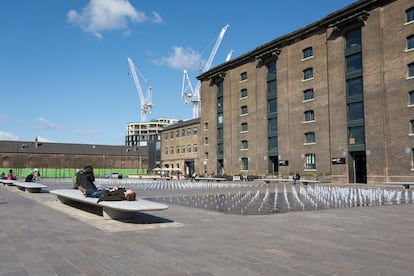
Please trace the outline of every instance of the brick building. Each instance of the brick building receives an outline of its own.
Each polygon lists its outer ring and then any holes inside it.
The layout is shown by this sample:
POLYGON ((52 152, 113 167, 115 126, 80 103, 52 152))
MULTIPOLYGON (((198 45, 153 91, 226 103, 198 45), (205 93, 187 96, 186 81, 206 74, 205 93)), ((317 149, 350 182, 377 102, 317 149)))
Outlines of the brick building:
POLYGON ((0 141, 0 168, 11 168, 15 169, 24 168, 38 168, 45 169, 49 168, 76 169, 82 168, 87 165, 91 165, 95 168, 106 169, 127 169, 148 170, 148 147, 111 146, 107 145, 77 144, 40 142, 36 141, 0 141))
POLYGON ((161 154, 161 168, 177 169, 181 171, 182 174, 186 176, 190 175, 194 172, 195 168, 199 168, 199 153, 198 149, 200 144, 199 138, 200 118, 182 121, 167 127, 161 131, 161 145, 162 149, 161 154))
POLYGON ((200 171, 206 169, 217 174, 247 174, 251 175, 290 174, 297 170, 303 175, 330 175, 333 182, 367 183, 402 180, 414 182, 414 4, 412 0, 360 0, 317 21, 296 31, 278 38, 234 59, 220 65, 200 75, 202 104, 199 137, 200 162, 195 167, 200 171))

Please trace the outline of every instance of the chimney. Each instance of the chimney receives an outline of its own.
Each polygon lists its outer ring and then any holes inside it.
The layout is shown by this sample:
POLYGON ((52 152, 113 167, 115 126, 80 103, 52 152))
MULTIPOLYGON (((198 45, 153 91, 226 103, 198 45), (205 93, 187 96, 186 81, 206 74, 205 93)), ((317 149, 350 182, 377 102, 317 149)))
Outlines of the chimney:
POLYGON ((34 144, 35 142, 35 148, 39 147, 38 146, 38 138, 36 135, 35 139, 34 144))

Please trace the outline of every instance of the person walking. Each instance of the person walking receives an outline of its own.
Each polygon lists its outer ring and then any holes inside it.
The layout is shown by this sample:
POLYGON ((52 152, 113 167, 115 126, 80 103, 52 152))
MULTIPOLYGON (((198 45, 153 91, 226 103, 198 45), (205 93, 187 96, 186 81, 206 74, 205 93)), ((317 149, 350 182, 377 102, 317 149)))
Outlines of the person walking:
POLYGON ((297 170, 296 172, 295 170, 295 174, 293 175, 293 179, 294 183, 292 184, 296 185, 296 183, 299 179, 300 181, 300 175, 297 170))

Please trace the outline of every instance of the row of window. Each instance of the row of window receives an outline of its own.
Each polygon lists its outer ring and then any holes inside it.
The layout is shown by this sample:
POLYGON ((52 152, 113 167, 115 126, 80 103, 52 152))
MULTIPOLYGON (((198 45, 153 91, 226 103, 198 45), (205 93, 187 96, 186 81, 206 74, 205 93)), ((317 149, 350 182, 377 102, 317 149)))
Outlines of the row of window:
MULTIPOLYGON (((414 7, 409 9, 406 12, 406 23, 414 23, 414 7)), ((407 37, 407 50, 413 50, 414 48, 414 35, 410 35, 412 36, 407 37)), ((414 77, 414 63, 412 63, 408 65, 408 76, 409 78, 414 77)), ((414 105, 414 91, 410 91, 408 94, 409 96, 409 105, 414 105)), ((410 134, 414 134, 414 120, 410 120, 410 134)), ((414 149, 411 149, 413 158, 414 161, 414 149)))
MULTIPOLYGON (((187 152, 188 153, 194 152, 198 152, 198 146, 199 145, 195 144, 193 146, 189 144, 187 147, 184 145, 180 147, 181 146, 177 146, 176 149, 175 153, 178 154, 182 154, 187 152)), ((170 149, 166 148, 164 150, 164 154, 167 155, 171 154, 170 155, 174 154, 174 149, 172 146, 170 149)))
MULTIPOLYGON (((361 95, 363 90, 362 77, 358 77, 362 72, 362 61, 361 50, 357 47, 361 47, 360 29, 355 32, 348 32, 346 39, 346 49, 359 49, 353 53, 346 55, 346 72, 347 76, 355 75, 355 78, 349 77, 347 81, 347 97, 361 95)), ((347 104, 348 112, 348 120, 357 120, 363 118, 364 111, 362 101, 347 104)), ((316 157, 314 153, 305 154, 305 169, 316 169, 316 157)), ((277 99, 268 99, 268 114, 277 114, 277 99)), ((303 81, 313 79, 314 73, 312 66, 303 70, 303 81)), ((314 90, 311 88, 303 91, 304 102, 314 99, 314 90)), ((304 121, 309 122, 315 120, 315 115, 313 110, 308 110, 304 112, 304 121)), ((303 60, 313 58, 313 47, 308 47, 303 50, 303 60)), ((414 22, 414 7, 406 10, 406 23, 414 22)), ((307 132, 305 135, 305 143, 310 144, 315 142, 315 132, 307 132)), ((407 50, 414 49, 414 35, 407 36, 407 50)), ((351 135, 360 136, 361 127, 357 126, 349 129, 351 135)), ((269 150, 273 147, 277 148, 277 137, 269 137, 269 150)), ((414 62, 408 65, 408 78, 414 77, 414 62)), ((241 158, 242 166, 242 170, 248 170, 248 157, 241 158)), ((240 107, 240 115, 248 115, 248 109, 246 104, 240 107)), ((240 90, 240 99, 248 97, 248 90, 244 88, 240 90)), ((246 81, 248 78, 247 72, 240 73, 240 82, 246 81)), ((410 105, 414 105, 414 90, 409 93, 409 101, 410 105)), ((248 149, 248 141, 244 139, 241 143, 241 149, 248 149)), ((248 131, 248 123, 241 123, 241 132, 248 131)), ((222 98, 218 97, 218 108, 223 108, 222 98)), ((221 113, 218 113, 218 123, 222 125, 223 119, 221 113)), ((414 119, 411 123, 411 130, 414 134, 414 119)), ((207 136, 204 141, 205 145, 209 145, 207 136)), ((208 122, 203 129, 208 130, 208 122)), ((223 138, 218 133, 218 140, 223 138)), ((208 159, 208 152, 205 157, 208 159)))
MULTIPOLYGON (((194 127, 194 129, 190 128, 185 129, 181 129, 181 137, 189 136, 193 135, 197 135, 198 133, 198 127, 194 127)), ((174 138, 174 131, 170 131, 172 132, 166 132, 164 135, 165 140, 172 139, 174 138)), ((180 136, 180 131, 178 128, 175 133, 176 138, 179 138, 180 136)))
MULTIPOLYGON (((312 153, 308 153, 304 155, 305 161, 305 170, 316 170, 316 154, 312 153)), ((249 158, 247 157, 243 157, 239 160, 241 160, 241 170, 243 171, 248 170, 249 160, 249 158)))

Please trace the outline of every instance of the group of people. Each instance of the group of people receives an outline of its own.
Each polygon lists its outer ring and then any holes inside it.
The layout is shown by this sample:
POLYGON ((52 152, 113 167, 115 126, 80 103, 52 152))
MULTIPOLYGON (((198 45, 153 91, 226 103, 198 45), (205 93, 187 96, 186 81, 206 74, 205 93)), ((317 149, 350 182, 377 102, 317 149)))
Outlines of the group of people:
MULTIPOLYGON (((106 190, 104 189, 98 189, 94 183, 95 179, 93 167, 89 165, 84 168, 84 169, 77 172, 75 182, 73 188, 75 189, 79 189, 86 197, 99 198, 103 195, 106 190)), ((124 189, 123 196, 125 200, 130 201, 136 201, 136 194, 133 190, 129 189, 124 189)), ((115 191, 121 188, 115 185, 110 191, 115 191)))
POLYGON ((13 171, 14 170, 10 169, 9 170, 7 177, 4 172, 1 173, 0 178, 1 179, 13 180, 17 180, 15 176, 13 175, 13 171))
MULTIPOLYGON (((34 182, 39 180, 40 178, 40 173, 38 169, 34 169, 34 171, 29 174, 25 179, 25 182, 34 182)), ((4 172, 1 173, 0 178, 1 179, 13 180, 17 180, 18 179, 14 176, 13 171, 14 170, 10 169, 9 170, 7 177, 4 172)))

